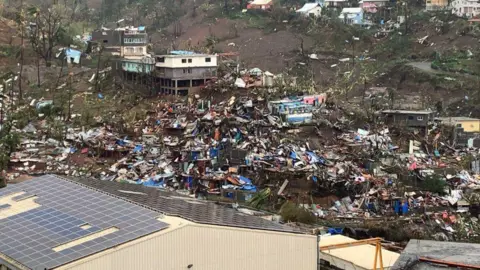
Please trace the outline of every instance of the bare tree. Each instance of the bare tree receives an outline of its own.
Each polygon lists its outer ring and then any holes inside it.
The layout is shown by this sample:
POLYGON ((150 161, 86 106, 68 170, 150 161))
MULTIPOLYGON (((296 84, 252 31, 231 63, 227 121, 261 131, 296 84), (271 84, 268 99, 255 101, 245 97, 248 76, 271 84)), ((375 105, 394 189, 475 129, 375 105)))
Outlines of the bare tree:
POLYGON ((31 8, 29 11, 29 15, 35 20, 36 26, 36 30, 30 32, 30 40, 33 50, 37 53, 39 57, 43 58, 47 67, 50 67, 53 57, 53 49, 64 41, 63 38, 65 37, 64 28, 68 23, 66 16, 66 11, 63 6, 55 5, 50 7, 44 4, 39 8, 31 8))
POLYGON ((23 100, 22 99, 22 78, 23 74, 24 58, 24 45, 25 27, 26 23, 25 18, 24 8, 23 4, 23 0, 21 0, 20 5, 20 11, 19 20, 21 31, 21 40, 20 61, 20 69, 18 81, 19 95, 19 101, 23 100))

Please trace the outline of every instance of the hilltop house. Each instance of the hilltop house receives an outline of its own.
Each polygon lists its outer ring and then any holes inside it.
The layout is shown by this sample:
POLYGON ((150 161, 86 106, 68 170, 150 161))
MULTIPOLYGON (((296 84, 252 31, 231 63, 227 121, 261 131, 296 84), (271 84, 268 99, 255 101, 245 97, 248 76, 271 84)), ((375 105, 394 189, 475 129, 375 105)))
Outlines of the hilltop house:
POLYGON ((451 3, 452 11, 456 16, 471 18, 476 16, 480 14, 480 3, 476 0, 456 0, 451 3))
POLYGON ((296 12, 306 16, 310 16, 317 17, 321 16, 322 7, 320 3, 316 2, 314 3, 306 3, 302 8, 297 10, 296 12))
POLYGON ((341 8, 349 6, 349 2, 346 0, 325 0, 324 3, 325 3, 325 7, 332 7, 341 8))
POLYGON ((432 11, 444 9, 448 7, 448 0, 426 0, 426 10, 428 11, 432 11))
POLYGON ((338 18, 342 19, 347 24, 363 24, 364 22, 364 16, 363 18, 364 13, 362 8, 358 7, 359 8, 343 8, 338 18))
POLYGON ((113 56, 114 55, 122 57, 129 56, 136 56, 138 57, 145 56, 147 53, 148 36, 143 25, 138 27, 125 27, 113 29, 102 28, 93 32, 91 42, 98 45, 101 44, 106 52, 110 52, 113 56))
POLYGON ((247 9, 257 9, 266 10, 271 9, 271 8, 273 5, 273 1, 271 0, 254 0, 247 5, 247 9))
POLYGON ((216 77, 217 67, 217 55, 198 54, 193 52, 183 51, 173 51, 168 55, 159 55, 155 56, 156 61, 155 68, 156 77, 160 80, 160 92, 165 94, 186 95, 192 91, 200 89, 208 81, 216 77))

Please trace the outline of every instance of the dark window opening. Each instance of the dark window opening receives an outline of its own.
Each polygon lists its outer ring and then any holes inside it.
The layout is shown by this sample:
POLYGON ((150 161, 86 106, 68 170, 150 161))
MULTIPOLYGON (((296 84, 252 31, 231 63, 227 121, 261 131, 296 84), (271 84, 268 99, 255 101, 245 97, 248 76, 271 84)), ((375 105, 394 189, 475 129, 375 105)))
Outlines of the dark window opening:
POLYGON ((186 63, 186 59, 182 59, 182 63, 186 63))
POLYGON ((103 43, 108 43, 108 40, 103 40, 103 43))
POLYGON ((192 59, 188 59, 188 63, 192 63, 192 59))
POLYGON ((210 57, 206 57, 208 58, 205 58, 205 62, 211 62, 211 58, 210 57))
POLYGON ((165 63, 165 57, 159 57, 158 56, 157 61, 161 63, 165 63))
POLYGON ((414 117, 412 116, 408 116, 408 120, 414 120, 414 117))

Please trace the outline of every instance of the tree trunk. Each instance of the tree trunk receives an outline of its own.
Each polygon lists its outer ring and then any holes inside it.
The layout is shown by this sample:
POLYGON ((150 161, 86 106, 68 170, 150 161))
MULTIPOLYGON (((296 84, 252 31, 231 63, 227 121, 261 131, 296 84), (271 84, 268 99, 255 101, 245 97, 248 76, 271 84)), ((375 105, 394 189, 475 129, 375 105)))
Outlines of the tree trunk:
POLYGON ((41 86, 40 71, 40 58, 37 54, 36 65, 37 63, 37 86, 39 87, 41 86))
POLYGON ((63 73, 64 63, 65 63, 65 59, 62 59, 62 63, 61 68, 54 87, 52 90, 52 102, 54 105, 55 101, 55 94, 60 81, 60 79, 63 73))
POLYGON ((22 80, 24 61, 24 21, 23 4, 23 0, 21 0, 21 43, 20 62, 20 69, 18 81, 19 93, 19 101, 23 100, 22 99, 22 80))
POLYGON ((95 79, 95 91, 98 92, 99 92, 98 86, 99 80, 99 76, 100 66, 101 58, 103 50, 103 47, 100 47, 100 49, 98 57, 97 67, 95 79))

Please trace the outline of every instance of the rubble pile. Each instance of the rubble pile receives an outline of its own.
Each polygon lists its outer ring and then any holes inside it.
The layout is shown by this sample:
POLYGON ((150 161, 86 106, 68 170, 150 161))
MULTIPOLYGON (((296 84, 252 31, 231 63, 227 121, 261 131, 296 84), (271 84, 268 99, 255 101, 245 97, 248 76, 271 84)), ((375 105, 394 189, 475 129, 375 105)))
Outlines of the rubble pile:
MULTIPOLYGON (((63 140, 48 137, 48 126, 44 120, 30 123, 18 130, 22 135, 20 148, 11 155, 9 180, 24 174, 34 175, 50 173, 97 178, 101 181, 118 181, 175 191, 201 198, 218 198, 239 202, 248 202, 260 209, 278 198, 286 200, 303 199, 303 207, 319 218, 330 220, 354 220, 401 216, 403 220, 431 212, 430 216, 447 211, 454 211, 447 219, 460 220, 479 204, 474 199, 480 186, 480 170, 475 157, 472 163, 477 166, 473 173, 459 167, 459 163, 477 152, 474 148, 457 149, 444 142, 435 124, 422 141, 418 132, 411 133, 409 144, 380 121, 374 126, 355 127, 345 114, 332 118, 335 108, 326 108, 325 96, 292 97, 268 102, 262 98, 234 97, 216 102, 207 99, 189 98, 188 103, 164 102, 155 103, 144 120, 134 122, 132 133, 124 134, 113 126, 105 124, 88 130, 72 127, 65 128, 63 140), (333 136, 325 140, 321 130, 333 129, 333 136), (430 182, 436 184, 441 183, 440 188, 425 187, 430 182)), ((446 234, 454 234, 457 230, 443 225, 446 234)))

